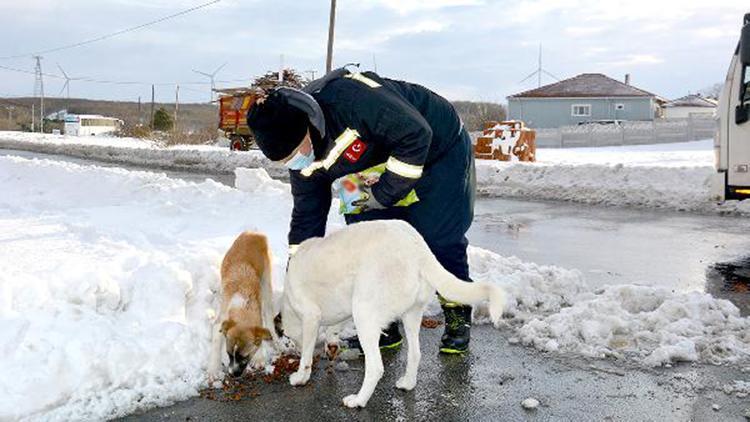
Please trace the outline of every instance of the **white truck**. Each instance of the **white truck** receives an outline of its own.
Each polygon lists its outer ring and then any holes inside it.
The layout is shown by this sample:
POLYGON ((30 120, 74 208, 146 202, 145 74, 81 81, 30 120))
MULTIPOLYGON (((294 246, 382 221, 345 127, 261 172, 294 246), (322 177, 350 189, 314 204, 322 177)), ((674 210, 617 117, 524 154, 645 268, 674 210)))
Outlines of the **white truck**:
POLYGON ((741 199, 750 198, 750 12, 744 16, 740 40, 731 62, 720 97, 717 112, 719 128, 714 141, 715 163, 717 171, 714 183, 714 193, 717 199, 722 200, 741 199))

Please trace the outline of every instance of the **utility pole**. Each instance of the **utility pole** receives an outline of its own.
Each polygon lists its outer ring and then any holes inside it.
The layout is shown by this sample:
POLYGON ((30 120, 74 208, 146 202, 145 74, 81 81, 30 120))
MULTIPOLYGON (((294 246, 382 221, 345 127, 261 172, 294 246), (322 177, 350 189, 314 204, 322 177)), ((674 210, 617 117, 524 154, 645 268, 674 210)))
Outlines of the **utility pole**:
POLYGON ((304 72, 309 74, 311 79, 309 80, 315 80, 315 78, 317 71, 315 70, 307 70, 304 72))
POLYGON ((154 110, 155 96, 155 88, 154 84, 152 84, 151 107, 150 120, 150 124, 149 126, 152 131, 153 129, 154 110))
POLYGON ((177 133, 177 129, 179 105, 179 85, 176 85, 175 100, 174 122, 173 129, 175 133, 177 133))
POLYGON ((373 69, 376 74, 377 72, 377 64, 375 54, 372 55, 373 65, 373 69))
POLYGON ((327 48, 326 73, 331 72, 332 68, 333 42, 334 38, 335 16, 336 0, 331 0, 329 23, 328 43, 327 48))
POLYGON ((142 118, 142 109, 141 100, 141 96, 138 96, 138 121, 141 125, 143 123, 142 118))
POLYGON ((36 104, 32 103, 31 118, 31 131, 32 133, 35 132, 35 105, 36 104))
POLYGON ((284 56, 282 53, 280 56, 280 66, 278 76, 278 80, 279 84, 282 84, 284 81, 284 56))
POLYGON ((40 97, 40 133, 43 133, 44 129, 43 121, 44 119, 44 92, 43 75, 41 65, 41 61, 42 57, 37 55, 32 57, 36 60, 35 74, 35 78, 34 95, 40 97))
POLYGON ((8 130, 12 130, 12 113, 15 107, 13 106, 6 106, 6 108, 8 112, 8 130))

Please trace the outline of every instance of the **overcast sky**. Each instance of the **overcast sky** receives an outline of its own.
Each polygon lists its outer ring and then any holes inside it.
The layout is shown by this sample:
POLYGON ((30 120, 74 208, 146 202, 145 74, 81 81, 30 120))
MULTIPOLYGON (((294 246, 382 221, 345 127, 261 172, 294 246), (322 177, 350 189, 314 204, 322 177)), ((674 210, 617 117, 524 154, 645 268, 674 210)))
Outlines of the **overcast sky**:
MULTIPOLYGON (((536 69, 539 43, 543 45, 543 68, 561 80, 585 72, 601 72, 620 80, 630 72, 633 85, 672 99, 722 81, 738 38, 743 14, 750 11, 750 6, 744 0, 538 0, 504 1, 482 0, 339 0, 333 63, 338 66, 359 61, 366 70, 376 66, 381 75, 418 82, 453 100, 479 100, 505 102, 506 96, 537 86, 536 78, 519 82, 536 69)), ((210 92, 205 79, 190 69, 210 72, 225 62, 229 63, 216 76, 220 86, 235 86, 267 70, 278 69, 282 53, 286 65, 302 71, 315 70, 319 77, 325 65, 329 0, 225 0, 200 10, 150 27, 82 47, 43 55, 43 72, 61 76, 57 63, 71 76, 139 84, 111 84, 71 81, 71 97, 129 100, 150 98, 150 82, 157 83, 157 100, 173 101, 175 83, 180 83, 180 97, 183 102, 207 101, 210 92)), ((86 40, 131 27, 204 3, 209 0, 0 0, 0 57, 24 54, 86 40)), ((34 90, 34 75, 0 69, 0 96, 30 96, 34 90)), ((35 62, 29 57, 0 60, 0 65, 33 72, 35 62)), ((58 97, 64 80, 45 76, 45 94, 58 97)), ((547 75, 542 83, 555 81, 547 75)))

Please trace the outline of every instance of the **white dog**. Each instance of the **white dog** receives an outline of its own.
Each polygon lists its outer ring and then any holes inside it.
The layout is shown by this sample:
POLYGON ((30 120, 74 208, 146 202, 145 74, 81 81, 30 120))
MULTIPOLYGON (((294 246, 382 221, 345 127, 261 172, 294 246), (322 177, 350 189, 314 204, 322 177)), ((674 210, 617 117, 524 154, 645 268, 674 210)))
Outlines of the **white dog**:
POLYGON ((499 323, 505 302, 505 292, 496 285, 478 282, 470 283, 459 280, 441 266, 419 233, 406 222, 392 220, 357 223, 340 230, 324 238, 315 238, 303 242, 289 263, 283 299, 282 319, 284 331, 300 348, 301 358, 299 369, 289 377, 291 385, 303 385, 309 380, 313 354, 320 326, 331 326, 352 318, 365 355, 365 376, 360 391, 343 399, 343 403, 349 407, 365 407, 384 371, 378 344, 380 333, 389 323, 397 319, 402 321, 408 346, 408 358, 405 373, 396 384, 397 389, 410 390, 416 386, 417 370, 421 356, 419 344, 419 332, 424 306, 433 299, 436 290, 446 299, 460 303, 473 304, 488 300, 490 315, 495 324, 499 323))

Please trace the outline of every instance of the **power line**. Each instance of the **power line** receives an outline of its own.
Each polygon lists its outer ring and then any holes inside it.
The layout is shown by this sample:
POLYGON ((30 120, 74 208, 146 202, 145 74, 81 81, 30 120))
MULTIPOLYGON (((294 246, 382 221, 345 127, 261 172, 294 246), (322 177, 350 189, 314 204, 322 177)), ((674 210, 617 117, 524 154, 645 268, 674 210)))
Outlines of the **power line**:
POLYGON ((159 23, 175 18, 212 5, 221 1, 222 0, 215 0, 193 7, 165 17, 136 26, 128 28, 115 32, 107 34, 91 39, 75 43, 30 53, 10 56, 0 57, 0 60, 4 60, 13 59, 45 54, 78 47, 86 45, 131 32, 159 23))

